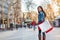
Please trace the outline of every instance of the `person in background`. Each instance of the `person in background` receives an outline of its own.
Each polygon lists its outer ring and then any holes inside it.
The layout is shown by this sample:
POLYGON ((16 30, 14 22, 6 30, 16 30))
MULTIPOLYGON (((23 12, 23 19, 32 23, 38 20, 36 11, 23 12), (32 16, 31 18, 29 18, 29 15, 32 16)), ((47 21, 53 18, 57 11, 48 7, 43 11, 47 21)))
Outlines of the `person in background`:
MULTIPOLYGON (((37 11, 38 9, 38 24, 40 24, 44 22, 46 15, 42 7, 43 6, 38 6, 37 11)), ((39 28, 41 27, 38 27, 39 34, 38 35, 39 40, 41 40, 41 36, 42 37, 43 39, 44 40, 46 39, 46 35, 44 31, 43 33, 41 29, 39 28), (43 35, 43 37, 41 35, 42 32, 43 35)))
POLYGON ((33 20, 31 24, 32 24, 33 29, 35 30, 35 26, 36 22, 33 20))
POLYGON ((10 22, 10 29, 13 30, 13 23, 11 19, 10 22))

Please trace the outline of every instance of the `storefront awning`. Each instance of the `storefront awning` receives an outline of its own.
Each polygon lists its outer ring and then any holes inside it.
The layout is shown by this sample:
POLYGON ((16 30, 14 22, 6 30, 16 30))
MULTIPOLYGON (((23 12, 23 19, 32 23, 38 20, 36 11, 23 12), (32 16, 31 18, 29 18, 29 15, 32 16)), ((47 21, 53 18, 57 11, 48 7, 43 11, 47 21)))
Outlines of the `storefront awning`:
POLYGON ((55 18, 56 19, 60 19, 60 15, 55 18))

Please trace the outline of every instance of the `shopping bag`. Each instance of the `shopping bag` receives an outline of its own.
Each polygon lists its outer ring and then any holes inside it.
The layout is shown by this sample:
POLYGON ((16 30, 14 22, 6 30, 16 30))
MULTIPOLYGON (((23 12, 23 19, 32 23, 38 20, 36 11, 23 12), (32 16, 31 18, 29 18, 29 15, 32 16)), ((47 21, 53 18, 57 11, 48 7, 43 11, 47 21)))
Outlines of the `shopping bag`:
POLYGON ((46 33, 50 32, 53 28, 53 27, 49 22, 48 20, 45 20, 43 23, 38 25, 42 31, 42 32, 46 32, 46 33))

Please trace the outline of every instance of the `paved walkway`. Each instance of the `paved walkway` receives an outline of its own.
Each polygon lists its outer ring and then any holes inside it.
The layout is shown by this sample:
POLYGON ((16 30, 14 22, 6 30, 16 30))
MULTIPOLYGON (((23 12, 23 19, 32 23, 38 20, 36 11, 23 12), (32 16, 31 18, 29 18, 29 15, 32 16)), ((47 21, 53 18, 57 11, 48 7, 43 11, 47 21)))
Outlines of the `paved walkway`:
MULTIPOLYGON (((38 40, 38 30, 36 28, 35 32, 33 29, 30 29, 26 28, 28 29, 23 28, 19 28, 21 29, 11 31, 1 32, 0 33, 0 40, 38 40)), ((60 28, 54 28, 53 31, 49 32, 51 33, 45 34, 47 35, 46 40, 60 40, 60 28)))

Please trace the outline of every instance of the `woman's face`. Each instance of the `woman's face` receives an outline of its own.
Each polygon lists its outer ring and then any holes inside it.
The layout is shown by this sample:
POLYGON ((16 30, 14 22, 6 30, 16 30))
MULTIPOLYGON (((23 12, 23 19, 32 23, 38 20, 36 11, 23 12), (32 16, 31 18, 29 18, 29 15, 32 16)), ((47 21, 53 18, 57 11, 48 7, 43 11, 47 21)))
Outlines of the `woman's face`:
POLYGON ((42 11, 42 10, 39 6, 38 11, 38 12, 42 11))

